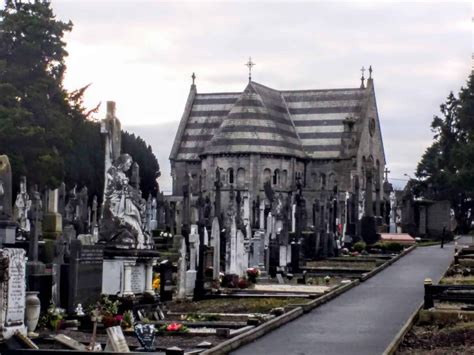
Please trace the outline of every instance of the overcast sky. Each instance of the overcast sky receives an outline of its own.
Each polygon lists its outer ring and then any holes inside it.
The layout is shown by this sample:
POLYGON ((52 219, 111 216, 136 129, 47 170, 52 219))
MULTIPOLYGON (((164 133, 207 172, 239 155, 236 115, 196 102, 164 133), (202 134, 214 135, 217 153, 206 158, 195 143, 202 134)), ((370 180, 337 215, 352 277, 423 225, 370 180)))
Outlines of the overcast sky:
MULTIPOLYGON (((378 107, 384 141, 387 164, 393 179, 406 179, 405 174, 412 175, 423 152, 432 141, 431 120, 450 91, 458 92, 470 73, 473 47, 471 2, 444 3, 296 2, 229 1, 213 2, 107 1, 52 1, 53 8, 60 19, 73 21, 75 29, 66 37, 68 53, 65 87, 70 90, 92 83, 86 95, 86 104, 91 107, 102 101, 103 108, 97 117, 104 117, 105 101, 112 100, 117 102, 117 115, 126 129, 143 137, 152 147, 159 160, 162 172, 160 186, 165 191, 170 189, 169 164, 168 157, 189 90, 192 71, 197 75, 197 92, 242 91, 247 83, 247 69, 244 65, 250 55, 256 64, 253 70, 253 80, 276 89, 313 89, 359 87, 360 67, 372 65, 378 107)), ((398 186, 403 180, 391 180, 398 186)))

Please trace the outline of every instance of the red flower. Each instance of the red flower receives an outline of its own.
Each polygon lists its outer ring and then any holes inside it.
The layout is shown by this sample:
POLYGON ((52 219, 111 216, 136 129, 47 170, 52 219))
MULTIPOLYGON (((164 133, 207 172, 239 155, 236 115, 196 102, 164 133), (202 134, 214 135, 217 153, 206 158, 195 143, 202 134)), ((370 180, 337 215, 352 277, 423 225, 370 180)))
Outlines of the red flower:
POLYGON ((116 321, 121 322, 123 319, 123 315, 117 315, 114 317, 116 321))
POLYGON ((168 331, 178 331, 182 328, 182 324, 176 323, 172 323, 168 325, 166 329, 168 331))

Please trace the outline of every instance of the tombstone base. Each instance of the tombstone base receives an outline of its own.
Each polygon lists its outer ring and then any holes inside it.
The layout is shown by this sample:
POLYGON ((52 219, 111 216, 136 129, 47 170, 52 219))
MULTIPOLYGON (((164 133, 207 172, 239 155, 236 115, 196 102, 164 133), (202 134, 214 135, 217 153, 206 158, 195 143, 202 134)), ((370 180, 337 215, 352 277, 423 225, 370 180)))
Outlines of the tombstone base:
POLYGON ((153 250, 133 249, 125 250, 111 249, 105 248, 104 253, 102 284, 102 293, 106 295, 117 295, 120 297, 128 297, 146 293, 155 294, 152 287, 153 279, 153 267, 157 262, 159 253, 153 250))
POLYGON ((42 228, 43 226, 43 237, 51 239, 56 239, 61 234, 62 230, 62 218, 61 214, 57 213, 46 213, 43 217, 42 228))
POLYGON ((194 291, 197 275, 197 271, 195 270, 189 270, 187 271, 186 272, 186 280, 185 291, 186 297, 193 297, 194 295, 194 291))
POLYGON ((375 217, 368 216, 364 216, 361 220, 361 236, 365 243, 369 245, 376 243, 380 238, 380 234, 377 233, 377 230, 376 221, 375 217))
POLYGON ((0 245, 7 244, 14 244, 16 239, 16 234, 17 224, 11 221, 0 221, 0 245))

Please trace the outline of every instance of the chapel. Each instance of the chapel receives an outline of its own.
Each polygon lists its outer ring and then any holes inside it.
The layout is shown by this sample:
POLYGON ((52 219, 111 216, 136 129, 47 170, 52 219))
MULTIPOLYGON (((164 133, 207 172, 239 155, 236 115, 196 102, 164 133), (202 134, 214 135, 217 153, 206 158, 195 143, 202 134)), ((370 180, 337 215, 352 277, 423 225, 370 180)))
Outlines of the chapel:
MULTIPOLYGON (((384 193, 384 169, 386 163, 371 66, 368 79, 362 74, 360 85, 356 87, 310 90, 284 90, 271 88, 251 80, 241 92, 198 93, 193 74, 193 81, 170 155, 173 195, 177 197, 182 195, 182 187, 187 176, 190 181, 191 194, 202 193, 214 201, 216 174, 221 180, 222 206, 227 206, 230 197, 238 191, 249 199, 250 206, 265 203, 264 183, 269 182, 275 194, 291 199, 298 187, 303 196, 305 213, 304 228, 332 229, 343 228, 345 233, 357 234, 358 222, 363 215, 383 217, 386 212, 388 193, 384 193)), ((256 214, 250 214, 251 220, 256 214)))

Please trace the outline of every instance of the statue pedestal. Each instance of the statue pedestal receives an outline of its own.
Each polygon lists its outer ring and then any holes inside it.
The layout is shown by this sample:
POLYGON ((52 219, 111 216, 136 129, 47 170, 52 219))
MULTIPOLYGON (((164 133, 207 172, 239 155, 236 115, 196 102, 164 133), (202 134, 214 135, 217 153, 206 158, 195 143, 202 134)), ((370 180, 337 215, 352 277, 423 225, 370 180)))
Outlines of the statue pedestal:
POLYGON ((0 220, 0 246, 4 244, 14 244, 16 239, 16 234, 17 224, 14 222, 6 220, 0 220))
POLYGON ((141 295, 145 293, 155 295, 152 284, 153 280, 153 266, 156 265, 158 258, 158 252, 153 250, 133 249, 126 250, 114 249, 106 249, 104 251, 102 289, 102 293, 106 295, 117 295, 120 297, 127 297, 141 295))
POLYGON ((57 237, 59 237, 62 232, 62 218, 61 214, 53 212, 48 213, 44 214, 43 219, 42 227, 43 229, 43 236, 46 238, 53 239, 57 239, 57 237))

